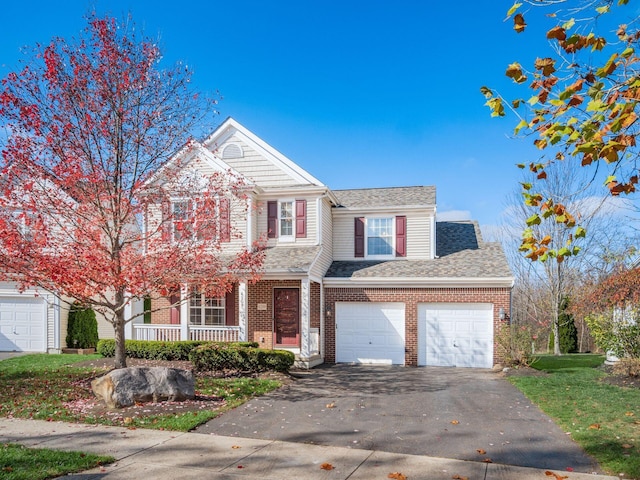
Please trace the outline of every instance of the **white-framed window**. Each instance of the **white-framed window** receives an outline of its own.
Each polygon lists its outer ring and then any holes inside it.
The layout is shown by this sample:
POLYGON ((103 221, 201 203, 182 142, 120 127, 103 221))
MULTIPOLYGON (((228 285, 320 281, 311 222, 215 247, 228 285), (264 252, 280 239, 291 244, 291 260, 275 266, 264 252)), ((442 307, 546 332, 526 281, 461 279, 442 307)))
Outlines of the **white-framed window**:
POLYGON ((189 239, 193 236, 192 217, 192 204, 190 200, 174 200, 171 204, 171 220, 172 218, 171 227, 172 237, 175 242, 189 239))
POLYGON ((278 213, 279 235, 280 239, 295 239, 295 201, 291 200, 287 200, 285 201, 280 201, 278 207, 278 213))
POLYGON ((395 252, 394 242, 395 238, 394 226, 395 224, 394 217, 368 217, 366 220, 365 236, 366 234, 366 257, 389 257, 394 256, 395 252))
POLYGON ((190 298, 189 307, 189 321, 190 325, 199 326, 210 326, 225 325, 225 301, 224 297, 220 298, 208 297, 204 294, 196 293, 190 298))

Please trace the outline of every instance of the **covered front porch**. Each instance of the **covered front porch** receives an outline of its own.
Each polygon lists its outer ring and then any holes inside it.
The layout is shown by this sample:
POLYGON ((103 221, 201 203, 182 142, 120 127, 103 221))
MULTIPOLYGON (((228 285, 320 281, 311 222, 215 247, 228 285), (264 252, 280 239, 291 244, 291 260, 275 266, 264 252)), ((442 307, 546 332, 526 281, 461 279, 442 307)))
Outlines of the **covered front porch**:
POLYGON ((182 340, 224 342, 252 341, 258 343, 260 348, 289 350, 296 355, 296 367, 309 368, 322 363, 320 317, 320 284, 304 278, 299 280, 263 280, 254 284, 240 283, 223 299, 208 299, 204 297, 196 302, 189 298, 187 286, 183 286, 179 295, 158 300, 154 305, 154 309, 165 303, 167 308, 150 317, 151 323, 145 323, 142 315, 127 324, 125 334, 127 339, 147 341, 178 341, 182 340))

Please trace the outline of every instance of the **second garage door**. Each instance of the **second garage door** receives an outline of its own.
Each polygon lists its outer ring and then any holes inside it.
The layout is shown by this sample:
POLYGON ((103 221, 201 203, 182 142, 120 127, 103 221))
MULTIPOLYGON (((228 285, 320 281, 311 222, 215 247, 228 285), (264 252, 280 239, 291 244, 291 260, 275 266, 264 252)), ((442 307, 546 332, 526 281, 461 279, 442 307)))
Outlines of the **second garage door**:
POLYGON ((401 303, 352 302, 337 302, 336 307, 336 363, 388 364, 405 364, 405 305, 401 303))
POLYGON ((493 304, 419 304, 418 309, 418 364, 432 366, 447 366, 489 368, 493 367, 493 304))
POLYGON ((43 300, 38 298, 0 297, 0 351, 17 351, 40 352, 46 351, 45 310, 45 304, 43 300))

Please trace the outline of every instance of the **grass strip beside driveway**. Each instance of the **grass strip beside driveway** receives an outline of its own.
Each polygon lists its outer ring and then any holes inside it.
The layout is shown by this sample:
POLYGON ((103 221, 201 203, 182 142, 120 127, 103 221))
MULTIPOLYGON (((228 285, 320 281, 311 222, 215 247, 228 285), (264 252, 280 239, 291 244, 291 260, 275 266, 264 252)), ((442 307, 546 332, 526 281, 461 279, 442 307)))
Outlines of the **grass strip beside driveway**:
POLYGON ((45 449, 27 448, 21 445, 11 444, 0 445, 0 478, 7 480, 43 480, 91 469, 115 461, 113 457, 95 455, 78 452, 68 452, 45 449))
POLYGON ((624 478, 640 478, 640 388, 625 388, 601 382, 606 373, 593 367, 602 365, 603 356, 591 355, 567 355, 562 357, 542 356, 532 363, 533 367, 548 372, 548 376, 510 376, 509 380, 553 419, 589 454, 595 458, 605 470, 614 475, 624 474, 624 478))

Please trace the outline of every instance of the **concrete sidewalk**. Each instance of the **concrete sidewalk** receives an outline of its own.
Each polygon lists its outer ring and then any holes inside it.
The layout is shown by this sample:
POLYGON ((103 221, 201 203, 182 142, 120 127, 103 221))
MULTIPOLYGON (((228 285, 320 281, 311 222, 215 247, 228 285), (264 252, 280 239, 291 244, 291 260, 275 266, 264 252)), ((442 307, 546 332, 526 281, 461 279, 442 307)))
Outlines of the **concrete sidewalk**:
MULTIPOLYGON (((134 478, 145 478, 161 480, 194 479, 238 480, 243 479, 341 479, 358 480, 387 479, 390 473, 399 472, 411 480, 447 480, 466 477, 470 480, 506 479, 530 480, 553 479, 554 475, 547 475, 544 470, 521 467, 355 449, 233 437, 140 429, 0 418, 0 443, 14 442, 33 447, 85 452, 114 456, 118 461, 110 465, 63 478, 88 479, 128 480, 134 478), (322 469, 323 464, 330 464, 333 469, 322 469)), ((617 477, 558 471, 559 475, 570 480, 618 479, 617 477)))

